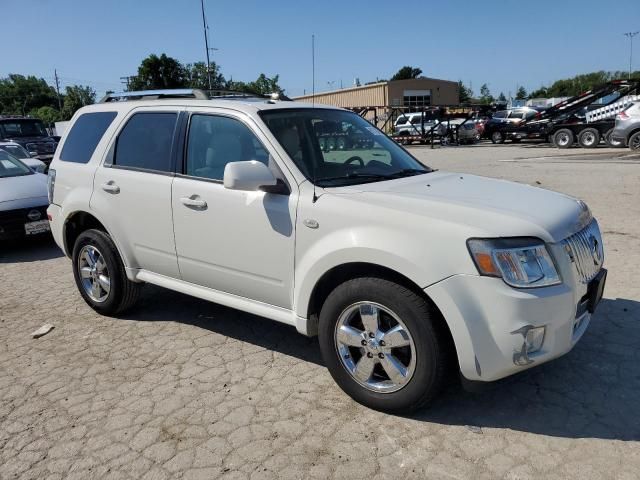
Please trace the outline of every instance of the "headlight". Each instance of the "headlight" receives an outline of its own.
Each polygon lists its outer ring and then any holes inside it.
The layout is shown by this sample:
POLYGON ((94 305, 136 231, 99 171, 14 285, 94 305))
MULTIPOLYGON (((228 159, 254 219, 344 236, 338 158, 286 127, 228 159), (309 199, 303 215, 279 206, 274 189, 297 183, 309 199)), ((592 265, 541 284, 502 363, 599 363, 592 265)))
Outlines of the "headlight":
POLYGON ((508 285, 518 288, 529 288, 556 285, 561 283, 559 276, 552 259, 545 245, 541 240, 534 238, 513 238, 509 239, 471 239, 467 241, 469 250, 478 270, 481 275, 492 276, 502 278, 508 285))

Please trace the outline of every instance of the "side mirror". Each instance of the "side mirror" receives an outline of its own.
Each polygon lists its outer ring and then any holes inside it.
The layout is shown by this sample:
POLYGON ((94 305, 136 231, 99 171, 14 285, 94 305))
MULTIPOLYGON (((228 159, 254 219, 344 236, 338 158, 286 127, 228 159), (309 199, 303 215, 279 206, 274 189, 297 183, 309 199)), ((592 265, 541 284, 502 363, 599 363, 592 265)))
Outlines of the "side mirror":
POLYGON ((275 187, 278 183, 276 178, 266 165, 253 159, 252 161, 245 161, 228 163, 225 167, 223 180, 225 188, 234 190, 253 191, 275 187))

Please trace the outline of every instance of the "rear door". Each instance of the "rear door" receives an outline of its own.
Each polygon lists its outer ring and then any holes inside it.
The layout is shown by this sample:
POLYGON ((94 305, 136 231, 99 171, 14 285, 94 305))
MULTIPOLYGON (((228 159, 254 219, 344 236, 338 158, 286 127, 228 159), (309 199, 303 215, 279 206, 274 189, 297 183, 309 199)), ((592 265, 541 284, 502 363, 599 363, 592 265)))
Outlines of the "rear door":
POLYGON ((171 187, 174 177, 177 147, 175 143, 179 114, 178 107, 141 107, 133 110, 123 123, 124 125, 112 141, 106 159, 96 171, 91 206, 105 222, 117 245, 122 250, 129 261, 127 267, 140 268, 178 279, 179 272, 176 258, 171 203, 171 187))

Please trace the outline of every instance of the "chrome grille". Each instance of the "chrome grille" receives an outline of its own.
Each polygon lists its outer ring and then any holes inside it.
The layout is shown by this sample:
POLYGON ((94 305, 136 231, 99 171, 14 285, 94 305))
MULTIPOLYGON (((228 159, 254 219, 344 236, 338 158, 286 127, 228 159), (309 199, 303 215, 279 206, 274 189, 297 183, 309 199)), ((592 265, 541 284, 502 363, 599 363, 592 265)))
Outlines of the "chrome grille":
POLYGON ((603 243, 599 227, 597 222, 594 218, 591 223, 582 230, 562 241, 564 248, 575 267, 578 278, 581 282, 585 284, 592 280, 598 273, 603 265, 604 257, 603 243))

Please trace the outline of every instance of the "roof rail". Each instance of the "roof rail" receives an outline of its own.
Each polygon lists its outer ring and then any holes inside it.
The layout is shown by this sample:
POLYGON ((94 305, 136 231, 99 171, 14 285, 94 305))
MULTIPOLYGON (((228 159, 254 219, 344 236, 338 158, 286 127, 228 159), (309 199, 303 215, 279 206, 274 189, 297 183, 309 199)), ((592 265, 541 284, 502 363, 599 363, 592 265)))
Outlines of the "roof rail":
POLYGON ((111 93, 104 96, 98 103, 105 103, 121 101, 148 99, 175 98, 188 98, 208 100, 209 96, 203 91, 199 89, 166 89, 161 90, 155 90, 135 91, 116 93, 111 93))

